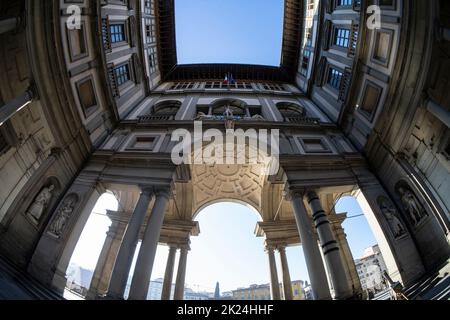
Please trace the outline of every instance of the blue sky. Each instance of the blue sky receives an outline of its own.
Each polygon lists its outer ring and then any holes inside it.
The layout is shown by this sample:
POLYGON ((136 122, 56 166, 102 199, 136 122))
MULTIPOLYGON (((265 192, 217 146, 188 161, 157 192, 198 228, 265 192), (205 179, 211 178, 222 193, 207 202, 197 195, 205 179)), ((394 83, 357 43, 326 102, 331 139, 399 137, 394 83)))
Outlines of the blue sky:
POLYGON ((281 59, 281 51, 284 10, 284 0, 204 0, 175 0, 178 64, 195 63, 237 63, 279 66, 281 59))

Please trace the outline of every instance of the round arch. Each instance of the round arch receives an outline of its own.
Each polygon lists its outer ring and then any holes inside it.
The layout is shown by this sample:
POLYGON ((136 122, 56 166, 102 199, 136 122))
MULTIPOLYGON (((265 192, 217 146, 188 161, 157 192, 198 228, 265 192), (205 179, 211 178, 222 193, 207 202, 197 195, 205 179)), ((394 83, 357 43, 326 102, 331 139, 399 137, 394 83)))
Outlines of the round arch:
POLYGON ((216 204, 225 203, 231 203, 241 205, 249 209, 258 217, 259 221, 263 221, 263 217, 262 215, 257 208, 256 208, 251 204, 245 201, 233 198, 221 198, 223 199, 218 199, 212 200, 203 204, 197 208, 196 209, 192 217, 192 220, 196 220, 198 216, 202 211, 211 206, 216 204))

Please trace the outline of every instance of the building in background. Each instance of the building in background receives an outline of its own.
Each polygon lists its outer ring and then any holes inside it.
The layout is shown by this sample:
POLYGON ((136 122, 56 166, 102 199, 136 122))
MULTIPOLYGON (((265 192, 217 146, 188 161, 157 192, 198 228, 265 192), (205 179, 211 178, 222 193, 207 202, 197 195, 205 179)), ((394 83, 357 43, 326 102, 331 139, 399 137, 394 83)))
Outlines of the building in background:
MULTIPOLYGON (((270 284, 266 284, 260 285, 254 284, 249 287, 245 288, 239 288, 236 290, 232 291, 233 295, 233 300, 271 300, 270 284)), ((293 300, 305 300, 304 286, 304 282, 300 280, 292 281, 293 300)), ((282 284, 280 284, 280 292, 283 292, 282 284)), ((281 299, 284 300, 284 296, 285 295, 281 294, 281 299)))
POLYGON ((361 281, 362 288, 368 295, 370 297, 379 292, 385 290, 388 286, 387 282, 384 279, 383 274, 387 269, 382 255, 378 245, 374 245, 374 246, 367 248, 361 258, 355 261, 358 274, 361 281))
MULTIPOLYGON (((62 295, 66 286, 70 260, 97 200, 106 192, 116 195, 120 210, 109 215, 111 223, 89 287, 91 298, 123 299, 135 247, 142 240, 130 299, 145 300, 150 282, 149 268, 158 244, 174 245, 167 266, 172 270, 177 263, 177 288, 184 287, 190 240, 201 232, 194 213, 217 200, 237 200, 255 208, 261 215, 256 236, 265 237, 273 298, 280 299, 276 253, 282 259, 283 278, 287 283, 289 268, 283 246, 303 245, 315 299, 358 299, 363 291, 342 225, 344 214, 334 211, 336 200, 350 192, 364 210, 384 258, 389 277, 404 286, 410 300, 444 287, 433 281, 437 274, 447 274, 439 268, 450 259, 450 119, 449 114, 450 32, 448 0, 430 1, 286 0, 281 58, 279 67, 235 64, 179 64, 177 57, 175 0, 55 1, 2 0, 0 7, 0 198, 0 274, 8 278, 8 285, 0 288, 2 298, 13 296, 8 288, 19 288, 24 299, 35 299, 48 289, 62 295), (223 135, 228 128, 279 131, 279 172, 268 179, 264 174, 269 164, 235 164, 228 167, 203 163, 176 165, 170 156, 174 148, 170 140, 181 129, 192 134, 196 119, 223 135), (377 28, 366 21, 368 8, 375 2, 381 9, 381 25, 377 28), (69 6, 78 5, 82 14, 78 29, 67 24, 69 6), (22 282, 30 276, 36 280, 31 288, 22 282), (17 271, 9 277, 2 267, 17 271), (160 232, 160 239, 144 235, 160 232)), ((377 285, 378 267, 369 270, 362 266, 366 288, 377 285)), ((257 286, 250 291, 265 299, 267 290, 257 286)), ((183 300, 184 290, 176 290, 175 299, 183 300)))

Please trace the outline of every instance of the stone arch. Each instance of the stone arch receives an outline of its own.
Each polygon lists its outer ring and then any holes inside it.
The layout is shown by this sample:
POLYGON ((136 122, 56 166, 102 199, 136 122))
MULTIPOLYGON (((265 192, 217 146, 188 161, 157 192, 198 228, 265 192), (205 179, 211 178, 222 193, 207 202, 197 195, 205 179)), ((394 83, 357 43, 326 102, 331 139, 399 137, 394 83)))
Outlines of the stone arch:
POLYGON ((245 117, 249 116, 248 108, 248 104, 242 100, 238 99, 219 99, 215 101, 210 105, 211 112, 210 110, 211 115, 223 115, 225 112, 226 107, 230 107, 233 112, 233 115, 236 116, 245 117))
POLYGON ((244 206, 248 208, 257 215, 261 222, 262 220, 263 222, 263 217, 259 210, 249 203, 248 202, 237 199, 232 198, 229 198, 225 199, 219 199, 213 200, 204 204, 197 208, 194 212, 192 216, 192 220, 196 220, 197 217, 203 210, 212 205, 220 203, 235 203, 244 206))
POLYGON ((149 113, 153 116, 164 117, 168 119, 166 120, 174 120, 182 105, 183 104, 179 101, 175 100, 167 100, 165 101, 159 102, 152 107, 149 113))

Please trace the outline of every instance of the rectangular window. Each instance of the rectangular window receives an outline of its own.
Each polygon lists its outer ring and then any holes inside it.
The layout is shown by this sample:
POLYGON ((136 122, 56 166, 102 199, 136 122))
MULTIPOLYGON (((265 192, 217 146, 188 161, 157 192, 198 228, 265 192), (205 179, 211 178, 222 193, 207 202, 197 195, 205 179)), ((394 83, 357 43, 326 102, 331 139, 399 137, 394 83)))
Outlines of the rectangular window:
POLYGON ((353 0, 337 0, 337 6, 352 6, 353 4, 353 0))
POLYGON ((153 48, 149 48, 148 50, 149 56, 148 54, 149 71, 150 75, 151 75, 157 71, 157 54, 156 47, 151 47, 153 48))
POLYGON ((125 25, 122 23, 118 24, 110 24, 110 31, 111 43, 117 43, 126 41, 125 34, 125 25))
POLYGON ((311 53, 309 50, 304 50, 301 65, 301 69, 300 73, 304 76, 306 77, 308 72, 310 59, 311 53))
POLYGON ((330 67, 328 73, 328 78, 327 83, 333 88, 337 90, 341 89, 340 88, 343 77, 343 73, 332 67, 330 67))
POLYGON ((339 28, 335 28, 334 41, 334 45, 335 45, 339 47, 347 48, 349 47, 350 35, 350 31, 349 29, 339 28))
POLYGON ((120 86, 131 80, 129 66, 128 64, 124 64, 114 69, 115 75, 117 81, 117 85, 120 86))

